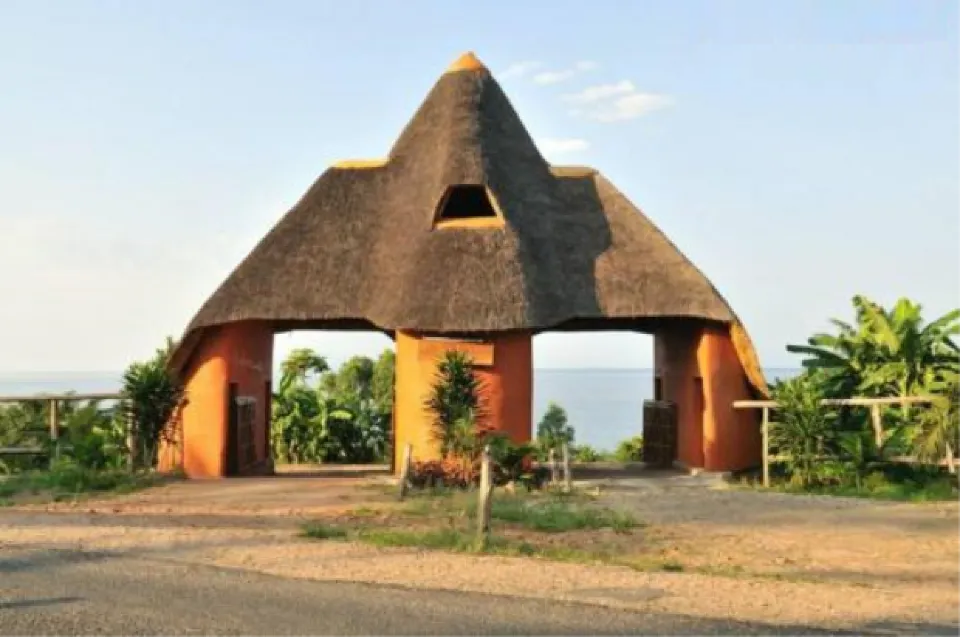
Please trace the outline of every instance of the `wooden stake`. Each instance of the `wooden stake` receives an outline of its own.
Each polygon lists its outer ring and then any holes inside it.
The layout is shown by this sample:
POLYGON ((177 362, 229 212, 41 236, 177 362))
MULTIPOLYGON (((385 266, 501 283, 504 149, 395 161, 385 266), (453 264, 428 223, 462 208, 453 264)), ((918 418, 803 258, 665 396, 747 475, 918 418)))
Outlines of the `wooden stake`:
POLYGON ((400 469, 399 484, 399 500, 403 501, 409 486, 409 476, 412 459, 412 443, 407 443, 404 449, 404 453, 400 469))
POLYGON ((489 445, 486 445, 481 456, 481 470, 478 505, 477 512, 477 525, 478 541, 481 547, 485 546, 489 537, 492 499, 491 461, 489 445))
POLYGON ((556 451, 552 447, 549 451, 549 458, 550 476, 551 484, 557 484, 559 481, 559 468, 556 457, 556 451))
POLYGON ((126 417, 126 444, 128 453, 127 458, 127 466, 128 470, 133 471, 136 467, 136 463, 137 451, 135 417, 133 407, 130 403, 125 405, 126 417))
POLYGON ((58 405, 58 401, 54 399, 49 401, 49 433, 53 445, 51 459, 51 466, 60 456, 60 443, 59 439, 60 435, 59 428, 58 405))
POLYGON ((873 426, 875 438, 875 441, 878 451, 881 447, 883 442, 882 419, 881 409, 879 404, 873 404, 870 409, 871 413, 872 426, 873 426))
POLYGON ((762 483, 764 487, 770 487, 769 464, 769 407, 762 407, 762 483))
POLYGON ((564 443, 562 449, 563 474, 564 488, 566 492, 572 491, 572 479, 570 461, 569 444, 564 443))

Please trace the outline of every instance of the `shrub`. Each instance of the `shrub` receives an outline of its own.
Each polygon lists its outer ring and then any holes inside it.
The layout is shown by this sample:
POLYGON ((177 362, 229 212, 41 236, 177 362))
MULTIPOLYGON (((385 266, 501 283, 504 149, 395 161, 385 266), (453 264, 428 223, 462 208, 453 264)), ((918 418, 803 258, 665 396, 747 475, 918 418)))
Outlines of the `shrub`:
POLYGON ((613 454, 615 459, 619 462, 637 462, 643 460, 643 436, 635 436, 620 442, 613 454))
POLYGON ((595 462, 602 461, 604 458, 603 454, 588 445, 579 445, 572 449, 572 460, 578 462, 595 462))
POLYGON ((813 484, 817 466, 823 456, 832 451, 836 431, 834 426, 835 414, 820 404, 823 396, 819 386, 809 375, 804 374, 786 381, 781 381, 772 387, 773 396, 778 404, 776 421, 770 425, 770 441, 773 448, 786 457, 786 463, 791 482, 800 487, 813 484))
POLYGON ((171 372, 167 369, 167 363, 174 348, 174 342, 168 338, 165 347, 157 350, 153 358, 147 361, 130 364, 123 377, 123 396, 130 402, 136 434, 137 450, 128 450, 133 454, 138 465, 150 467, 155 466, 161 437, 165 434, 169 422, 183 396, 183 389, 171 372))

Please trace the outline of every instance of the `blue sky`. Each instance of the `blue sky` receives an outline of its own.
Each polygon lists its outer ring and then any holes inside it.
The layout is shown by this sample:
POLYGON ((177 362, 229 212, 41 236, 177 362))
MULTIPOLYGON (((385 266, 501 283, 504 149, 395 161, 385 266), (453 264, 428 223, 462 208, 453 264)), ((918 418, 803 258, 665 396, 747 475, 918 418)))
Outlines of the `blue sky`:
MULTIPOLYGON (((464 50, 474 50, 498 77, 549 161, 597 166, 631 197, 712 280, 746 322, 766 366, 793 365, 783 347, 827 326, 828 316, 850 316, 850 297, 860 292, 888 304, 903 295, 921 301, 931 317, 960 305, 957 3, 926 1, 599 1, 457 2, 453 1, 247 2, 5 0, 0 5, 0 299, 0 371, 113 370, 150 353, 166 334, 179 334, 203 300, 331 162, 343 158, 382 156, 444 68, 464 50)), ((538 336, 534 363, 541 367, 649 367, 653 345, 646 335, 538 336)), ((311 344, 338 361, 355 352, 374 353, 390 343, 383 336, 316 333, 277 337, 278 351, 311 344)))

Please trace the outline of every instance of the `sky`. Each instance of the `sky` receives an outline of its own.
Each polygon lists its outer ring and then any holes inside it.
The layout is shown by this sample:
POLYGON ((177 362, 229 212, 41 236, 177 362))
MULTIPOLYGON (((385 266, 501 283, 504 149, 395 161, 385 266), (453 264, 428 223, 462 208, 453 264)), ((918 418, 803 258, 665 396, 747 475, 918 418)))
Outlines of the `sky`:
MULTIPOLYGON (((340 158, 382 157, 447 65, 463 51, 474 50, 498 78, 548 161, 596 166, 626 193, 712 281, 744 321, 766 367, 792 367, 798 362, 784 348, 828 327, 827 318, 852 316, 851 297, 859 292, 887 305, 903 295, 921 302, 929 319, 960 305, 960 192, 957 3, 922 0, 692 1, 596 0, 592 3, 557 1, 272 1, 193 2, 182 0, 3 0, 0 4, 0 372, 117 370, 152 353, 167 334, 178 336, 206 298, 327 167, 340 158)), ((651 367, 652 339, 644 334, 538 335, 533 356, 537 367, 651 367)), ((335 363, 353 354, 375 354, 391 343, 382 335, 303 332, 276 337, 277 357, 296 346, 313 346, 335 363)))

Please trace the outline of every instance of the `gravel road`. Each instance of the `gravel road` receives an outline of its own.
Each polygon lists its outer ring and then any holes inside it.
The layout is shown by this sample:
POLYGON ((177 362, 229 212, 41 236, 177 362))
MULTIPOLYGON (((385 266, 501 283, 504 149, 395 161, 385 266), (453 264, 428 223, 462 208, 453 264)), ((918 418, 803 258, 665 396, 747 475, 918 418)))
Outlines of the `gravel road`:
POLYGON ((803 628, 699 619, 660 613, 637 613, 590 606, 496 596, 356 584, 295 580, 235 570, 84 551, 19 549, 7 546, 0 549, 0 634, 126 634, 224 634, 268 635, 287 634, 694 634, 794 634, 815 632, 803 628))

